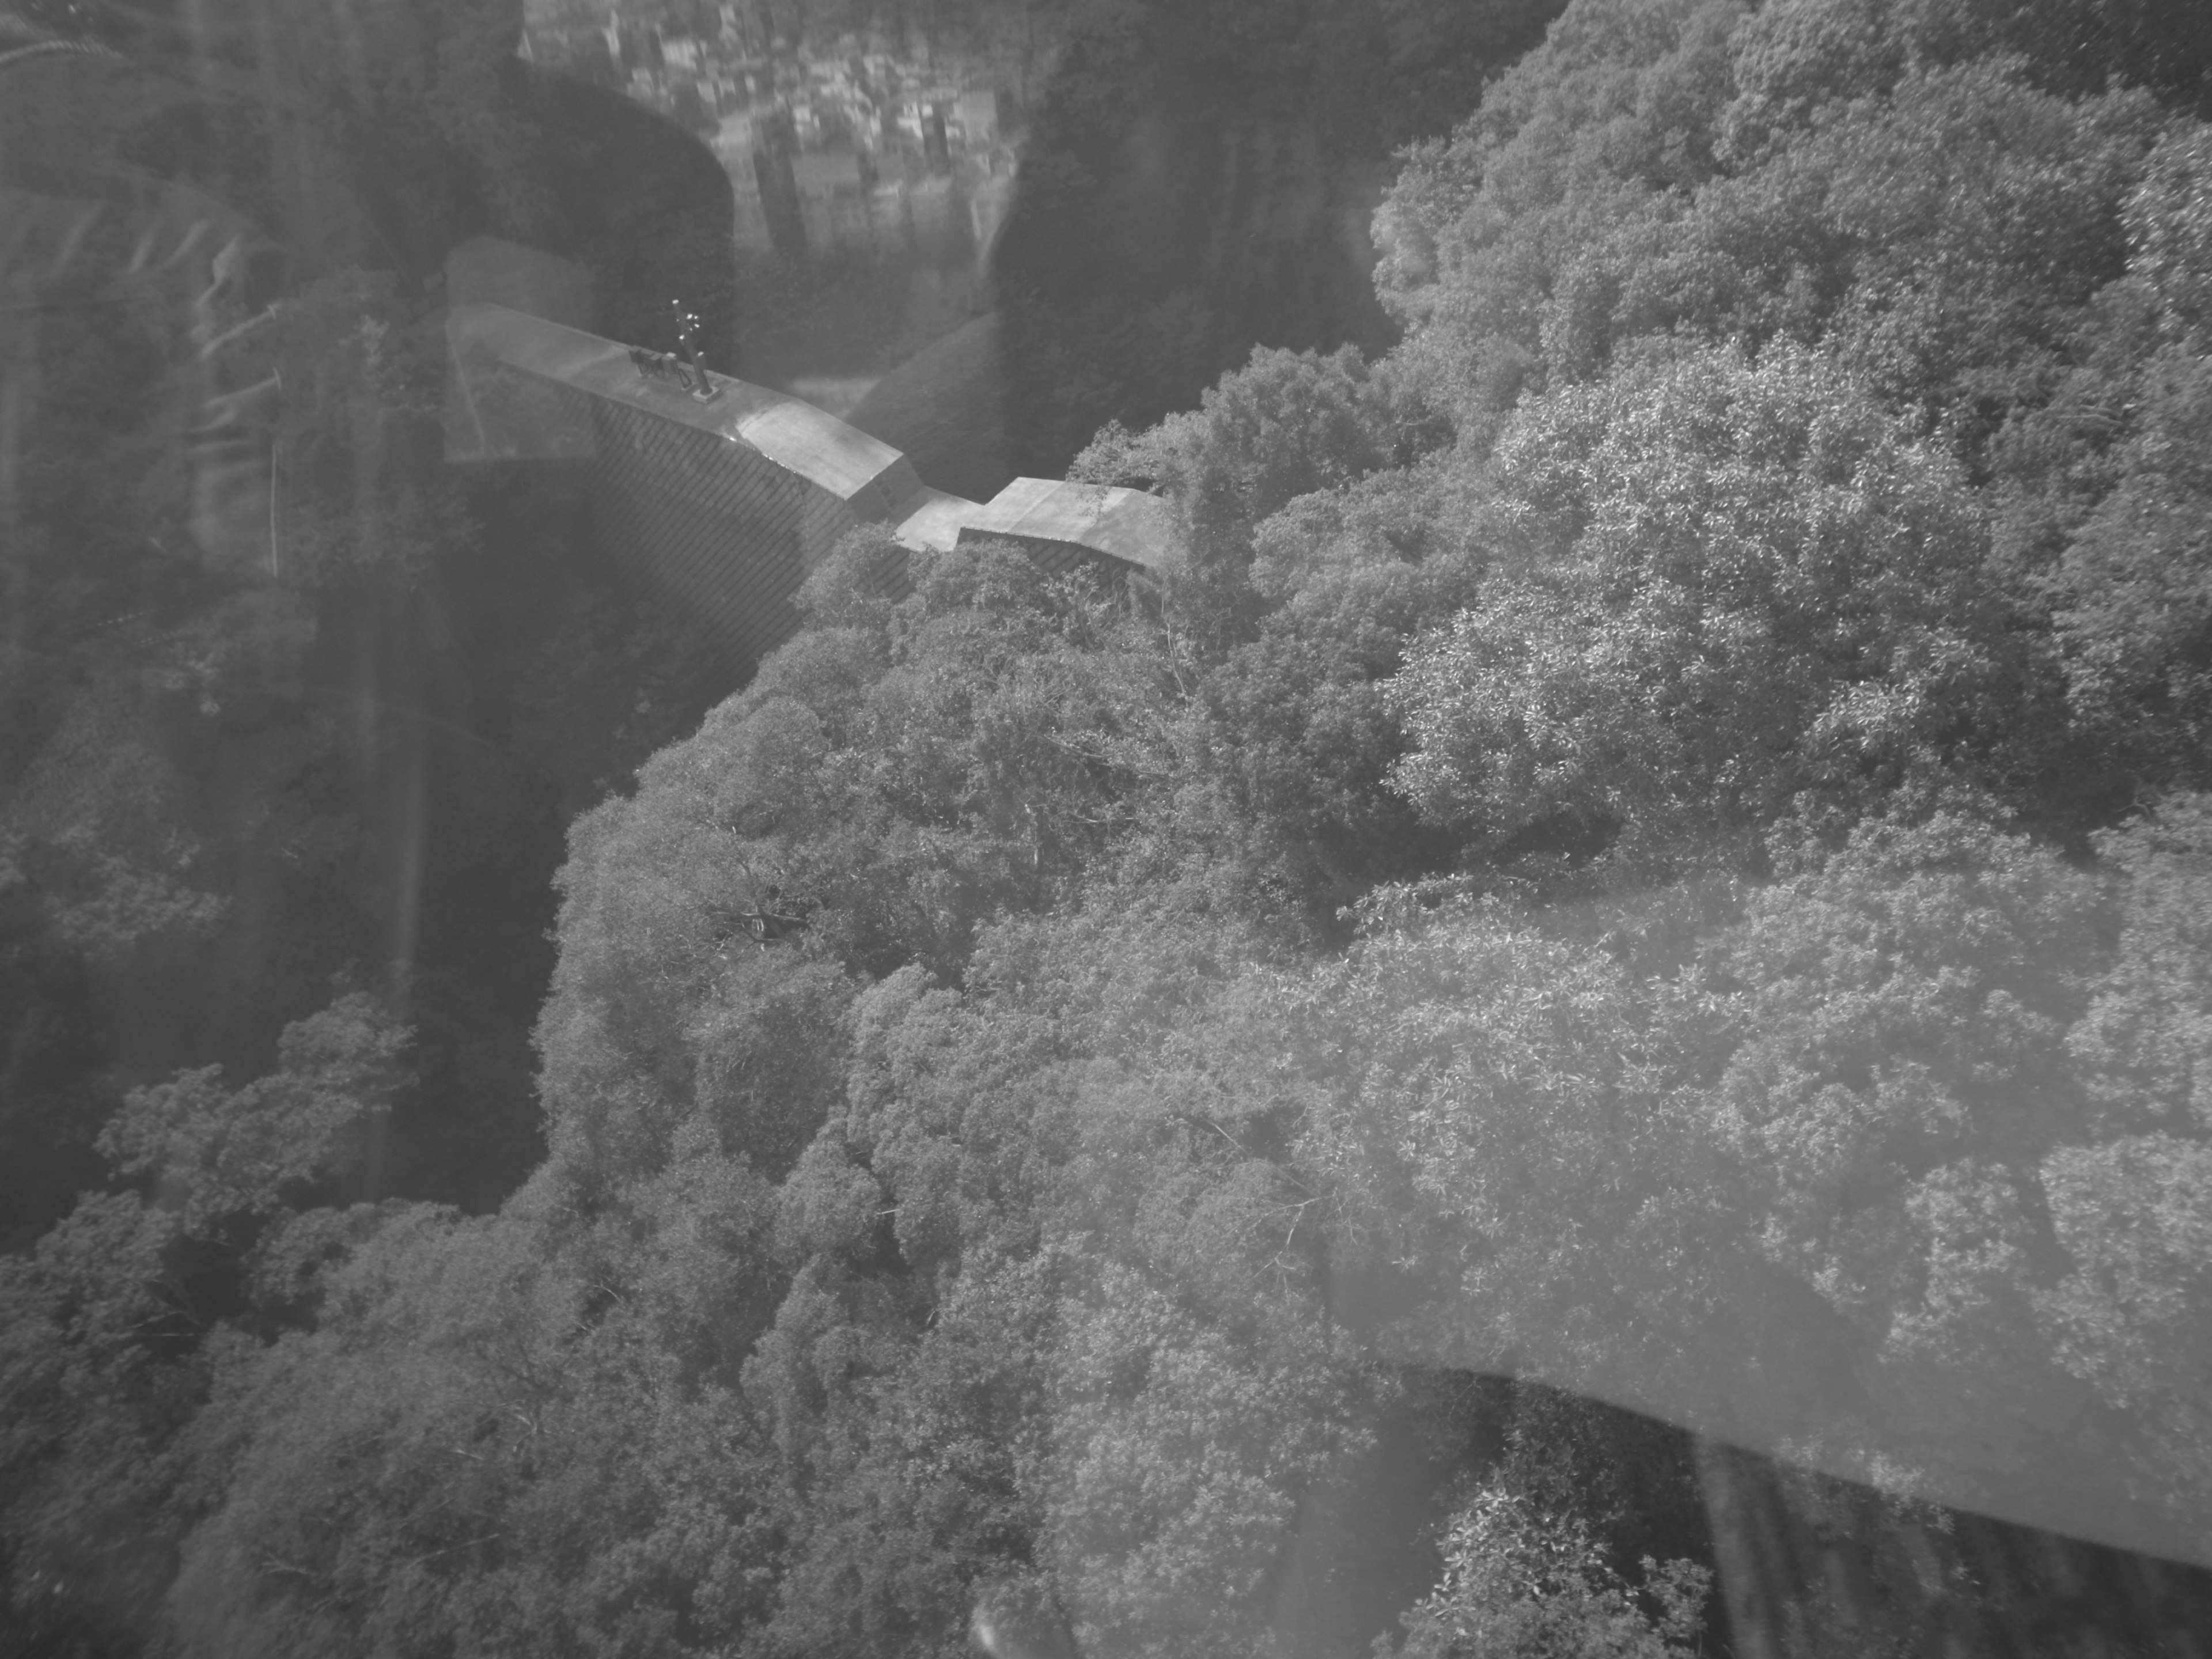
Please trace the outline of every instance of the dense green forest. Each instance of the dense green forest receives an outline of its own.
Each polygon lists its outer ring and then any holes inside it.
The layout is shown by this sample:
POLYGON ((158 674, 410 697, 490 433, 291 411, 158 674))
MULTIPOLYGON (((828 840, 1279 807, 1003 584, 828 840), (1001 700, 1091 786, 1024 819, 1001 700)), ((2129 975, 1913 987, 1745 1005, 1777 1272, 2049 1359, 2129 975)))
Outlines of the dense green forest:
MULTIPOLYGON (((1180 413, 1097 434, 1077 471, 1160 489, 1182 532, 1173 565, 1121 583, 1046 574, 1010 546, 913 556, 860 532, 810 578, 801 631, 711 710, 676 625, 552 569, 568 515, 555 479, 458 482, 434 463, 434 362, 401 258, 299 261, 268 333, 301 471, 285 580, 163 562, 184 483, 166 385, 194 348, 173 305, 40 313, 38 442, 17 441, 0 897, 9 1138, 89 1190, 0 1261, 0 1559, 9 1655, 1164 1656, 2191 1653, 2208 1641, 2206 1583, 1984 1516, 2203 1565, 2212 1506, 2212 21, 2152 0, 1573 0, 1532 50, 1403 149, 1375 220, 1381 336, 1365 350, 1257 349, 1180 413), (465 995, 390 973, 392 894, 411 866, 471 887, 516 848, 515 813, 568 829, 532 1066, 543 1157, 503 1203, 373 1172, 441 1076, 509 1098, 522 1060, 469 1036, 465 995), (444 851, 408 864, 404 805, 441 765, 444 851), (1721 1522, 1749 1513, 1818 1545, 1760 1569, 1721 1522), (346 696, 399 688, 406 719, 349 718, 346 696), (766 908, 806 926, 761 945, 741 916, 766 908)), ((449 210, 464 228, 531 207, 463 50, 421 59, 441 166, 485 182, 449 210)), ((1315 52, 1340 7, 1189 6, 1238 62, 1315 52)), ((1423 7, 1375 0, 1370 13, 1419 39, 1423 7)), ((277 222, 285 181, 229 192, 277 222)), ((331 100, 329 154, 370 115, 331 100)))

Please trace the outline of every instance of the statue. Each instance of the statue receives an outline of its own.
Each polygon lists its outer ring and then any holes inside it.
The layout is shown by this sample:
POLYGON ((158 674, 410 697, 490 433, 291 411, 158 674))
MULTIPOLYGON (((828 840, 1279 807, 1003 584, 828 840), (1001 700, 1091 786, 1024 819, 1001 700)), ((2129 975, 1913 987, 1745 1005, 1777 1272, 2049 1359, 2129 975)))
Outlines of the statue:
POLYGON ((699 362, 697 343, 702 324, 696 315, 683 309, 679 301, 671 301, 672 310, 676 313, 676 329, 682 355, 655 351, 642 347, 631 349, 629 357, 641 379, 668 385, 686 392, 696 399, 706 403, 720 395, 703 364, 699 362))
POLYGON ((672 301, 672 307, 678 310, 676 327, 678 342, 684 359, 696 380, 692 391, 694 396, 702 400, 710 400, 716 393, 703 364, 699 361, 697 343, 702 324, 696 314, 681 309, 678 302, 672 301))

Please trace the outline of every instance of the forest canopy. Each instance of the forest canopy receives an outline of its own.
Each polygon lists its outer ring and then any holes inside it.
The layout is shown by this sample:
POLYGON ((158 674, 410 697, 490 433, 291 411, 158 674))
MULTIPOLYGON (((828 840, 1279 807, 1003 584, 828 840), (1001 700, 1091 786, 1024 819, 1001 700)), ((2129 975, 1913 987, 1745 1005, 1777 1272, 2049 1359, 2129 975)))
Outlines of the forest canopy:
MULTIPOLYGON (((357 987, 288 1023, 258 1077, 187 1068, 131 1092, 96 1139, 116 1178, 0 1268, 0 1547, 11 1618, 76 1652, 870 1655, 1632 1655, 1901 1650, 1934 1631, 1971 1654, 2166 1639, 2005 1577, 1981 1515, 2203 1566, 2212 1520, 2212 38, 2190 8, 1920 0, 1576 0, 1456 126, 1407 148, 1375 221, 1388 350, 1258 349, 1187 410, 1092 439, 1077 473, 1158 489, 1179 526, 1174 559, 1127 581, 1048 574, 1010 544, 911 555, 863 529, 809 577, 800 629, 734 695, 573 819, 535 1054, 545 1157, 496 1211, 336 1201, 329 1182, 410 1085, 404 1024, 357 987), (1793 1516, 1811 1544, 1779 1579, 1739 1572, 1715 1516, 1793 1516)), ((42 942, 97 926, 99 908, 21 903, 8 851, 0 921, 42 942)), ((143 911, 183 933, 213 922, 148 892, 143 911)), ((2201 1602, 2143 1601, 2127 1617, 2203 1620, 2201 1602)))

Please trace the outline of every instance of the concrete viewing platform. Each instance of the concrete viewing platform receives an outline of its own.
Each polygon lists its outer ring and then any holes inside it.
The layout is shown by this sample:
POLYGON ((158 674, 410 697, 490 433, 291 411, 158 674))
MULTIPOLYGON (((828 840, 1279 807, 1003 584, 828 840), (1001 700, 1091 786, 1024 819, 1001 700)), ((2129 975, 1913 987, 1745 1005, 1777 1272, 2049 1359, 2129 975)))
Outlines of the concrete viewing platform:
MULTIPOLYGON (((485 374, 507 369, 750 449, 778 468, 853 506, 857 517, 872 522, 884 518, 924 488, 901 453, 794 397, 708 371, 716 394, 712 402, 640 374, 626 345, 484 301, 452 307, 447 317, 448 338, 471 420, 463 447, 491 450, 507 459, 526 434, 502 430, 495 400, 511 398, 517 388, 485 374)), ((477 459, 473 454, 454 453, 449 445, 449 459, 477 459)))
POLYGON ((623 568, 693 611, 732 648, 755 661, 797 628, 789 598, 843 533, 860 524, 884 524, 908 549, 940 551, 994 538, 1020 544, 1048 568, 1144 568, 1157 563, 1175 533, 1170 505, 1140 490, 1019 477, 984 503, 926 487, 902 453, 796 397, 706 371, 711 398, 625 345, 495 301, 454 292, 446 316, 450 373, 445 414, 449 461, 572 460, 586 469, 593 539, 623 568))

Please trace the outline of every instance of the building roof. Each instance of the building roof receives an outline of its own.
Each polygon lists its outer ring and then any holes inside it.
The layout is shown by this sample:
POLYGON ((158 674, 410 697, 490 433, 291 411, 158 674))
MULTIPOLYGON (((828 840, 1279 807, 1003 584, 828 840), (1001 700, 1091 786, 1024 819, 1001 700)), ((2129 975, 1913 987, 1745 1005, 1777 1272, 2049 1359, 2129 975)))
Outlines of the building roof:
POLYGON ((1172 510, 1166 502, 1140 489, 1020 477, 965 520, 957 535, 963 543, 988 538, 1080 546, 1133 566, 1155 565, 1174 534, 1172 510))
POLYGON ((963 526, 981 509, 970 500, 926 487, 894 532, 901 544, 915 550, 948 551, 957 544, 963 526))

